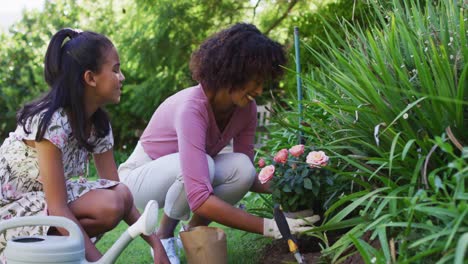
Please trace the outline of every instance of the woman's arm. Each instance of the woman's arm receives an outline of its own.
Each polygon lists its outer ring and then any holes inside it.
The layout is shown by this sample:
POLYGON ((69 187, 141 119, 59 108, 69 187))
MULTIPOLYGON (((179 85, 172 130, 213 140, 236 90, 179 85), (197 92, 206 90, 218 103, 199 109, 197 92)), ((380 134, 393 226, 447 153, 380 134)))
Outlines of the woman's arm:
MULTIPOLYGON (((254 151, 255 137, 257 125, 257 106, 255 102, 252 102, 250 106, 249 113, 249 121, 244 128, 239 134, 234 137, 234 152, 238 152, 246 154, 254 165, 254 151)), ((250 191, 260 193, 271 193, 270 187, 269 183, 262 184, 256 176, 256 178, 250 190, 250 191)))
POLYGON ((270 181, 264 184, 262 184, 258 178, 259 177, 256 177, 252 186, 250 189, 250 191, 260 193, 271 193, 270 182, 270 181))
MULTIPOLYGON (((112 180, 119 181, 118 173, 112 149, 105 152, 98 154, 93 155, 94 160, 97 171, 100 178, 112 180)), ((169 263, 167 256, 159 239, 155 234, 148 236, 142 235, 142 237, 153 249, 155 253, 154 259, 155 263, 169 263)), ((133 203, 133 199, 131 199, 131 208, 128 214, 124 216, 124 221, 130 226, 138 220, 140 216, 139 212, 133 203)))
MULTIPOLYGON (((210 195, 208 199, 198 208, 193 212, 196 214, 204 218, 212 220, 227 226, 249 232, 261 234, 264 236, 275 238, 281 238, 281 234, 274 219, 262 218, 252 215, 225 202, 214 195, 210 195)), ((287 221, 290 228, 291 233, 298 234, 311 229, 313 224, 321 218, 317 215, 316 215, 302 219, 294 219, 286 218, 287 221)))
POLYGON ((203 217, 227 226, 245 231, 254 233, 263 234, 263 229, 264 219, 250 214, 240 209, 233 206, 217 197, 211 194, 208 199, 199 207, 193 212, 203 217))
MULTIPOLYGON (((85 246, 86 258, 90 261, 98 260, 102 256, 95 246, 90 240, 87 234, 68 206, 67 201, 67 195, 66 186, 62 161, 62 154, 60 150, 48 140, 43 140, 39 142, 35 142, 35 146, 38 153, 39 170, 42 180, 48 211, 50 215, 61 216, 68 218, 76 223, 83 233, 85 240, 85 246)), ((58 232, 63 235, 67 235, 68 234, 66 230, 61 228, 57 228, 58 232)))

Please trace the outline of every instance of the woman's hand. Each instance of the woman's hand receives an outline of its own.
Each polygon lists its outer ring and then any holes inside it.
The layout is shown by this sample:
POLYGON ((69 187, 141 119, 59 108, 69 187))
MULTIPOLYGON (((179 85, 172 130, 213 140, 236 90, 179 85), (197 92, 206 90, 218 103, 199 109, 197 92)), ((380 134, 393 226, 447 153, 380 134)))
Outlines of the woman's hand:
POLYGON ((270 186, 270 181, 267 182, 263 184, 259 181, 258 177, 256 175, 255 180, 251 188, 250 187, 250 191, 258 193, 270 193, 272 192, 270 186))
MULTIPOLYGON (((303 219, 294 219, 286 217, 286 219, 292 234, 298 234, 306 231, 311 229, 313 224, 320 220, 320 216, 316 215, 312 215, 314 216, 307 217, 303 219)), ((263 235, 267 237, 271 237, 279 240, 282 236, 277 225, 275 220, 271 219, 265 218, 264 223, 263 235)))
POLYGON ((200 216, 209 220, 234 228, 242 230, 249 232, 261 234, 263 233, 263 218, 258 217, 248 213, 240 209, 235 207, 228 203, 222 200, 214 195, 210 195, 206 201, 198 208, 193 212, 200 216))

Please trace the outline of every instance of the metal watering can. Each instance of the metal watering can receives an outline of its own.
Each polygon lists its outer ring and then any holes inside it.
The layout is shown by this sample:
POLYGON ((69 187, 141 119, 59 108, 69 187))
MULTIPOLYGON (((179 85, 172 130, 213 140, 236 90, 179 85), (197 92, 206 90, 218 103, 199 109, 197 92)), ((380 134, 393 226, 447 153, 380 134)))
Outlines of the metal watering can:
MULTIPOLYGON (((84 239, 81 231, 75 223, 67 218, 55 216, 31 216, 29 217, 20 217, 0 222, 0 233, 11 228, 26 226, 36 226, 41 225, 61 227, 66 229, 69 233, 69 236, 28 236, 16 237, 8 241, 4 251, 5 256, 8 264, 58 263, 75 264, 85 264, 90 262, 86 261, 85 256, 84 239)), ((113 264, 123 250, 133 239, 141 234, 149 235, 153 233, 157 225, 158 217, 158 203, 152 199, 147 204, 143 213, 139 219, 125 231, 100 260, 91 263, 104 264, 113 264)))

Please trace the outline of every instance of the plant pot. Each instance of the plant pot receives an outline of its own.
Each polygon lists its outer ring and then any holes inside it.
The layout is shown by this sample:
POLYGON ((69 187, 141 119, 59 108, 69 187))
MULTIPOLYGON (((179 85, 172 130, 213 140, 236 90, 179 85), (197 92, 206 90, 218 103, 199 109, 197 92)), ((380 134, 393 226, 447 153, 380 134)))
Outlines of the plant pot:
POLYGON ((307 210, 303 210, 292 212, 284 212, 285 216, 289 218, 295 219, 299 219, 311 216, 315 213, 314 212, 312 209, 305 209, 307 210))

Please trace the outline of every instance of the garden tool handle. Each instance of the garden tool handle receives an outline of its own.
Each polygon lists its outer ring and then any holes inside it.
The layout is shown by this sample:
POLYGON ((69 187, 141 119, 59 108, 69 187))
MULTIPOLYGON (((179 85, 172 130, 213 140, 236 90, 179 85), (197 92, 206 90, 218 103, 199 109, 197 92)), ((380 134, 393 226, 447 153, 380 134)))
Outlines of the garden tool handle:
POLYGON ((280 232, 284 239, 286 239, 289 247, 290 252, 293 253, 298 263, 304 263, 301 255, 298 248, 297 241, 292 235, 287 221, 285 216, 284 216, 283 212, 280 208, 279 204, 274 205, 274 218, 280 232))
POLYGON ((287 222, 286 218, 283 213, 278 204, 277 203, 274 207, 274 218, 280 232, 283 237, 283 238, 288 239, 292 237, 289 226, 287 222))
POLYGON ((18 217, 7 220, 0 221, 0 233, 4 232, 5 230, 17 227, 28 226, 51 226, 65 228, 69 233, 69 239, 80 239, 80 241, 84 241, 82 232, 81 231, 75 222, 67 218, 59 216, 26 216, 22 217, 18 217))

